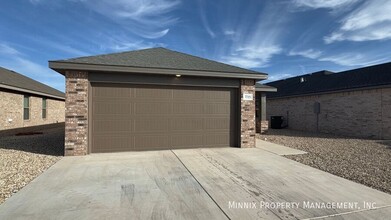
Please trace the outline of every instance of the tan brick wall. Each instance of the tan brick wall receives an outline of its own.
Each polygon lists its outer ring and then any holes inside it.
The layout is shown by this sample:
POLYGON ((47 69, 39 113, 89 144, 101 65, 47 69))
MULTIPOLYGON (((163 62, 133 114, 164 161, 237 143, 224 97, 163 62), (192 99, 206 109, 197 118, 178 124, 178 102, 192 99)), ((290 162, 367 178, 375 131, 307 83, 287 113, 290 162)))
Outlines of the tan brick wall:
POLYGON ((88 72, 72 71, 66 71, 66 95, 65 128, 65 156, 71 156, 86 155, 88 152, 88 86, 88 72))
POLYGON ((255 80, 241 80, 241 116, 241 139, 240 143, 242 148, 255 147, 255 134, 256 130, 255 117, 255 80), (243 95, 244 93, 248 93, 253 95, 253 100, 249 101, 250 100, 243 100, 243 95))
POLYGON ((25 127, 41 125, 55 123, 60 122, 64 122, 65 109, 65 105, 64 101, 56 100, 47 98, 47 118, 45 119, 42 118, 42 98, 30 94, 30 120, 23 120, 23 99, 24 95, 19 93, 13 93, 7 90, 8 91, 0 91, 0 130, 4 130, 25 127), (13 121, 9 121, 10 118, 13 121))
POLYGON ((320 132, 330 133, 351 136, 369 138, 380 138, 387 139, 391 138, 391 88, 385 88, 381 89, 374 89, 317 95, 296 97, 279 99, 267 99, 267 113, 268 117, 275 115, 280 115, 288 118, 289 128, 293 129, 309 131, 317 131, 317 126, 320 132), (314 102, 320 102, 320 113, 318 116, 318 126, 317 123, 317 116, 314 112, 314 102))
POLYGON ((385 139, 391 139, 391 88, 387 88, 389 89, 383 89, 381 90, 382 94, 382 104, 381 102, 382 108, 382 138, 385 139))

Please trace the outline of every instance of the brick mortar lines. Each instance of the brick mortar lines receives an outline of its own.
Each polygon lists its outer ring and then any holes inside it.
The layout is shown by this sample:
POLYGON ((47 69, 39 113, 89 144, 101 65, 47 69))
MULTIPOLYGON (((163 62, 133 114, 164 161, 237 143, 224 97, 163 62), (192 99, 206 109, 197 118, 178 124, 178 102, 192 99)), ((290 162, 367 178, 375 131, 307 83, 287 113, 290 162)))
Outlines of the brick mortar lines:
POLYGON ((66 100, 65 123, 65 156, 74 156, 87 155, 88 137, 88 72, 72 71, 66 71, 66 100))
POLYGON ((256 147, 255 146, 255 135, 256 129, 255 120, 255 80, 241 80, 241 98, 240 96, 241 104, 241 138, 240 143, 242 148, 256 147), (252 94, 253 96, 253 100, 243 100, 243 94, 245 93, 252 94))

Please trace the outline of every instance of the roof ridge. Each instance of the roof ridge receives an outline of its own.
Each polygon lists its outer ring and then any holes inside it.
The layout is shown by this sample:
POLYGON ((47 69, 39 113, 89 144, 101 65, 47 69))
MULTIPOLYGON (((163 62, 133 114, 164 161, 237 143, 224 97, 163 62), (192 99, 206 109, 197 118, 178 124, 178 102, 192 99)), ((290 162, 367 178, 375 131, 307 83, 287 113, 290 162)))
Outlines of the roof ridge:
MULTIPOLYGON (((226 65, 232 67, 247 71, 249 70, 252 71, 254 70, 248 69, 247 69, 240 67, 225 63, 218 61, 213 60, 201 57, 190 54, 185 53, 173 50, 168 49, 163 47, 160 47, 160 48, 171 51, 172 52, 173 52, 189 56, 194 57, 200 59, 206 60, 207 61, 214 62, 226 65)), ((255 70, 254 72, 256 72, 255 70)))
POLYGON ((60 62, 63 61, 69 61, 82 58, 87 58, 103 56, 115 55, 120 54, 124 54, 138 51, 142 51, 156 49, 160 48, 164 49, 166 48, 160 47, 155 47, 151 48, 147 48, 136 50, 129 51, 113 52, 115 53, 101 54, 85 56, 78 57, 65 59, 59 60, 49 60, 52 61, 60 62))

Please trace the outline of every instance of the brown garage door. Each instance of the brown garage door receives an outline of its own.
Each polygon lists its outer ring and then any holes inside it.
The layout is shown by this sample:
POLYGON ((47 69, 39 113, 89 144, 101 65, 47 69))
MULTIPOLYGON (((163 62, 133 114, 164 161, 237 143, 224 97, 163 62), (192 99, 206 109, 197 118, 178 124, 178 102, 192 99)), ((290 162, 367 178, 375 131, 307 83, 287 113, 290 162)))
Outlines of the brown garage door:
POLYGON ((114 84, 92 84, 92 104, 90 109, 92 118, 92 139, 91 152, 113 152, 139 150, 170 149, 181 148, 235 146, 237 141, 236 124, 236 90, 223 88, 174 87, 162 86, 141 86, 114 84))

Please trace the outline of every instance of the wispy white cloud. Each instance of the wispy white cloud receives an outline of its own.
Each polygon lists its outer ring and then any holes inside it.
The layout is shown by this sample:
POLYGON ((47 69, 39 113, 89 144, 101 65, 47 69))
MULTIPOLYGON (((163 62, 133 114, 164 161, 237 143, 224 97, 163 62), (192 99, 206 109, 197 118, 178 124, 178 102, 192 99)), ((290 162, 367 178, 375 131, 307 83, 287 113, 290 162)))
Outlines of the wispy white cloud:
POLYGON ((367 1, 341 20, 341 25, 339 29, 335 31, 330 35, 325 37, 324 39, 326 43, 332 43, 338 41, 342 41, 346 40, 355 41, 383 40, 391 39, 391 1, 387 0, 377 0, 375 1, 367 1))
POLYGON ((335 9, 343 7, 354 4, 355 3, 360 1, 362 0, 294 0, 293 3, 295 5, 298 7, 306 8, 311 9, 317 9, 322 8, 331 9, 335 9))
POLYGON ((64 82, 63 77, 45 66, 32 61, 23 53, 11 46, 5 43, 0 43, 0 66, 24 74, 29 77, 53 87, 62 91, 64 91, 64 82), (6 48, 6 50, 2 49, 6 48))
POLYGON ((223 54, 220 59, 221 61, 240 66, 244 68, 255 68, 266 67, 274 56, 280 54, 283 50, 281 45, 280 45, 282 33, 284 29, 286 20, 289 20, 289 14, 281 14, 287 11, 284 5, 271 5, 267 4, 259 14, 255 21, 256 25, 249 27, 238 22, 236 27, 226 28, 228 30, 234 30, 227 33, 235 35, 228 53, 223 54))
POLYGON ((165 44, 152 42, 145 42, 141 40, 142 41, 130 42, 118 42, 109 46, 110 49, 117 51, 133 50, 137 50, 155 47, 162 47, 166 46, 165 44))
POLYGON ((153 39, 162 37, 170 31, 169 27, 177 22, 179 19, 171 16, 168 14, 180 5, 180 0, 77 0, 79 1, 87 6, 88 8, 121 24, 130 31, 142 37, 153 39))
POLYGON ((318 50, 312 49, 308 49, 306 50, 298 51, 294 50, 292 50, 287 54, 290 56, 301 56, 312 59, 315 59, 321 56, 322 54, 322 52, 318 50))
POLYGON ((222 59, 223 62, 227 62, 234 65, 240 66, 244 68, 254 68, 265 67, 270 60, 274 55, 278 54, 283 50, 277 45, 270 44, 266 43, 259 45, 255 45, 258 43, 247 45, 247 47, 239 47, 228 56, 224 56, 222 59))
POLYGON ((215 38, 216 36, 216 34, 212 30, 211 28, 208 20, 206 14, 203 0, 198 0, 199 10, 200 15, 201 19, 203 25, 205 30, 206 30, 210 37, 215 38))
POLYGON ((231 30, 225 30, 223 31, 224 35, 234 35, 235 33, 235 31, 231 30))
POLYGON ((38 4, 42 1, 40 0, 29 0, 30 3, 34 4, 38 4))
POLYGON ((10 46, 9 45, 4 43, 0 43, 0 53, 1 53, 5 55, 12 55, 10 56, 20 55, 20 52, 14 48, 10 46))
POLYGON ((327 56, 320 58, 319 57, 319 61, 325 61, 332 62, 339 65, 346 66, 365 66, 377 64, 388 61, 388 59, 386 58, 374 58, 368 55, 361 54, 357 53, 342 53, 342 54, 327 56))
POLYGON ((292 74, 287 73, 283 73, 281 74, 275 74, 269 75, 268 79, 265 81, 261 81, 264 83, 265 83, 278 80, 289 78, 295 76, 292 74))

